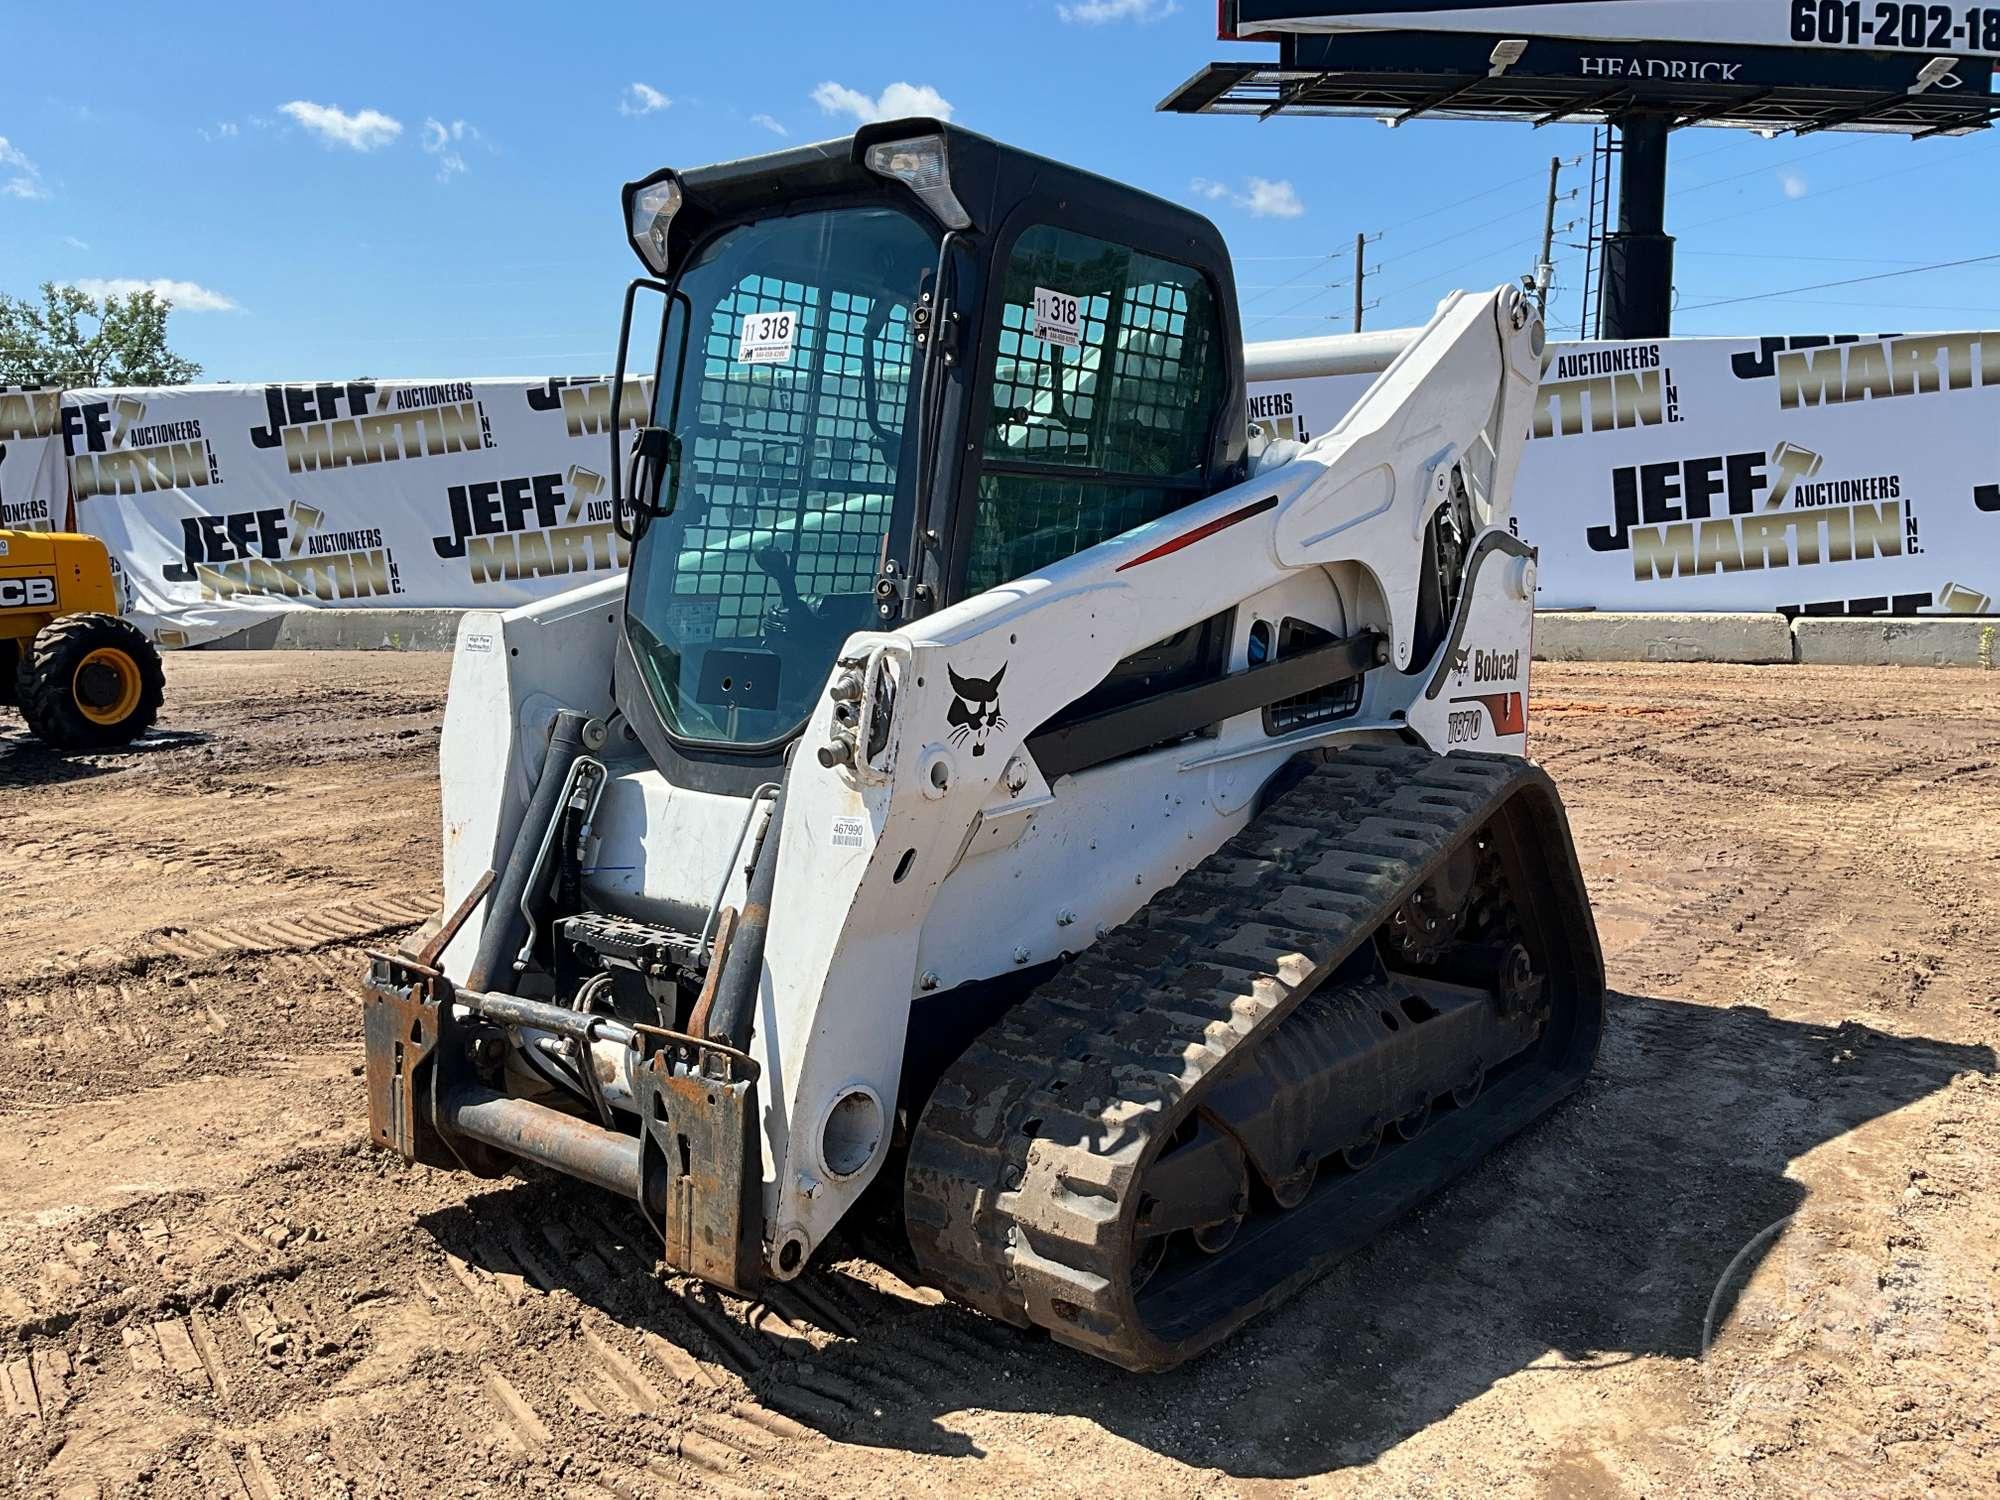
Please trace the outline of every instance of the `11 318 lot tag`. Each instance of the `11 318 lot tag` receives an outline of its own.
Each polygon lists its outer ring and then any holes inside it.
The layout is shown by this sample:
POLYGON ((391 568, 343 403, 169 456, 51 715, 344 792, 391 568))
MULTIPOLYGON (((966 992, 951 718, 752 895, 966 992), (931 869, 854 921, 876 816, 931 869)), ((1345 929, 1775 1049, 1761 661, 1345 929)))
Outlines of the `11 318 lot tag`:
POLYGON ((1034 292, 1034 337, 1072 350, 1080 347, 1082 316, 1080 298, 1074 295, 1037 286, 1034 292))

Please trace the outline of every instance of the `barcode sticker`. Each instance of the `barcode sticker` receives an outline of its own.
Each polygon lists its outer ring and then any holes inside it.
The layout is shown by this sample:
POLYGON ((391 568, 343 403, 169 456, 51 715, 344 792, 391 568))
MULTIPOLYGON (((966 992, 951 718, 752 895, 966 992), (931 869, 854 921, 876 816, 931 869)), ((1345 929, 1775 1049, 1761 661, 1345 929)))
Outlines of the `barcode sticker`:
POLYGON ((865 817, 837 816, 832 821, 830 841, 832 847, 861 850, 868 848, 869 822, 865 817))
POLYGON ((1082 316, 1080 299, 1074 295, 1037 286, 1034 292, 1034 322, 1032 332, 1036 338, 1067 348, 1080 348, 1082 316))
POLYGON ((750 364, 778 364, 790 362, 797 338, 798 316, 791 311, 749 313, 744 316, 739 327, 738 362, 750 364))

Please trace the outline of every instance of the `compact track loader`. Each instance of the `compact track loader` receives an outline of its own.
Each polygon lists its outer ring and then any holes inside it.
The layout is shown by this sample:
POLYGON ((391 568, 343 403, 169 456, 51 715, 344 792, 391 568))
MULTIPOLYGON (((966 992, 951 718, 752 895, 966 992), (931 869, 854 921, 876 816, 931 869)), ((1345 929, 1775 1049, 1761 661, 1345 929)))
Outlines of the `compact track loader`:
POLYGON ((116 577, 104 542, 89 535, 0 530, 0 701, 17 704, 31 732, 54 748, 66 750, 105 748, 130 742, 153 726, 163 699, 164 675, 158 652, 140 629, 120 617, 116 577))
POLYGON ((977 1308, 1138 1371, 1175 1366, 1299 1287, 1573 1091, 1593 1063, 1604 1005, 1601 953, 1559 797, 1525 755, 1535 555, 1509 531, 1510 494, 1539 378, 1544 332, 1519 290, 1453 296, 1338 429, 1311 444, 1249 444, 1236 288, 1218 231, 1185 208, 931 120, 898 120, 835 142, 634 182, 623 202, 645 275, 628 289, 613 412, 616 523, 633 548, 629 576, 461 624, 441 744, 446 905, 420 948, 375 959, 365 1007, 372 1139, 416 1161, 490 1175, 531 1161, 635 1201, 669 1269, 740 1291, 796 1277, 848 1216, 894 1231, 905 1269, 977 1308), (661 309, 646 374, 626 375, 635 302, 661 309))

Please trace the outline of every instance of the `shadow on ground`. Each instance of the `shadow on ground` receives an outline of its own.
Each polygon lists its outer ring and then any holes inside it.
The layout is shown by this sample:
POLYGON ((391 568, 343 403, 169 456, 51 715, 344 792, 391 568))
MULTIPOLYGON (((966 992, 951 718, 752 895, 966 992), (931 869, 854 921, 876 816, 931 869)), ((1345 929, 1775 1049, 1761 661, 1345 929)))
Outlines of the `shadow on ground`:
MULTIPOLYGON (((767 1401, 847 1442, 936 1454, 977 1454, 976 1445, 938 1419, 967 1409, 1077 1415, 1176 1461, 1245 1478, 1294 1478, 1367 1462, 1539 1361, 1553 1380, 1588 1378, 1545 1363, 1551 1351, 1598 1369, 1644 1355, 1697 1359, 1710 1302, 1736 1255, 1767 1229, 1806 1206, 1807 1189, 1784 1173, 1794 1158, 1943 1089, 1958 1073, 1994 1071, 1992 1049, 1890 1035, 1853 1023, 1830 1027, 1783 1020, 1759 1011, 1617 995, 1599 1069, 1577 1097, 1273 1315, 1261 1318, 1205 1359, 1164 1376, 1138 1377, 949 1305, 914 1310, 834 1268, 817 1269, 773 1302, 851 1339, 810 1354, 725 1317, 709 1293, 664 1289, 643 1275, 600 1275, 544 1250, 553 1278, 620 1323, 652 1332, 738 1370, 767 1401)), ((647 1253, 637 1212, 564 1182, 512 1181, 426 1222, 441 1246, 471 1261, 516 1270, 498 1246, 547 1217, 596 1217, 640 1259, 647 1253)))
POLYGON ((0 720, 0 785, 16 787, 65 784, 87 780, 138 764, 148 755, 206 743, 209 737, 200 733, 154 730, 128 745, 104 750, 63 752, 49 747, 31 736, 18 719, 0 720))

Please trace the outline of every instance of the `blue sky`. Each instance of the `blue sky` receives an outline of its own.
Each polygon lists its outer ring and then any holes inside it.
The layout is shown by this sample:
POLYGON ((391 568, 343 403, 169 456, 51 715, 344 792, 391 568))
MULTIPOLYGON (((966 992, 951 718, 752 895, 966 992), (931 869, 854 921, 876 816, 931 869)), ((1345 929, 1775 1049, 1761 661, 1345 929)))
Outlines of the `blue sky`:
MULTIPOLYGON (((40 281, 178 283, 172 341, 217 380, 574 373, 608 368, 621 286, 634 269, 618 218, 617 186, 662 164, 692 165, 845 133, 870 112, 934 98, 961 124, 1203 207, 1229 236, 1252 339, 1343 330, 1354 234, 1373 233, 1370 326, 1420 323, 1443 292, 1520 276, 1533 260, 1549 157, 1588 157, 1586 128, 1277 119, 1269 122, 1155 114, 1155 102, 1209 59, 1271 52, 1216 42, 1209 0, 1017 0, 1004 4, 657 0, 652 6, 98 5, 83 36, 58 7, 3 0, 0 23, 13 58, 0 102, 0 291, 27 295, 40 281)), ((1924 264, 1994 253, 1998 135, 1922 143, 1839 134, 1777 140, 1699 129, 1677 136, 1670 228, 1681 236, 1678 332, 1726 334, 1992 326, 2000 320, 2000 264, 1902 276, 1924 264), (1768 292, 1888 274, 1887 278, 1768 300, 1768 292)), ((1554 325, 1575 321, 1582 254, 1565 248, 1554 325)))

